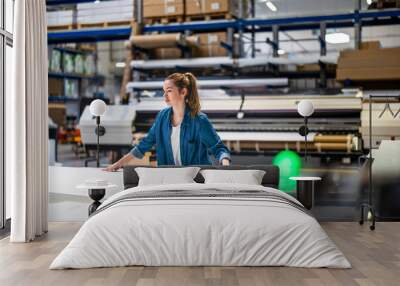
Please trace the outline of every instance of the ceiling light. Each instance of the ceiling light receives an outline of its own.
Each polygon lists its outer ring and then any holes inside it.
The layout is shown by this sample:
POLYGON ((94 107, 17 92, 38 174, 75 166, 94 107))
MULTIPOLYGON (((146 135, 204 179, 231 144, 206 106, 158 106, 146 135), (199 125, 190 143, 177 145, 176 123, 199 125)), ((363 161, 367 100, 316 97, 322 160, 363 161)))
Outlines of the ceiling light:
POLYGON ((350 41, 350 37, 348 34, 341 32, 336 32, 334 33, 326 34, 325 39, 327 43, 334 44, 338 44, 349 43, 350 41))
POLYGON ((125 68, 126 64, 125 62, 118 62, 115 64, 116 68, 125 68))
POLYGON ((366 0, 366 3, 369 5, 371 5, 373 1, 371 0, 366 0))
POLYGON ((275 12, 277 11, 277 7, 270 1, 268 1, 267 0, 266 5, 271 11, 275 12))
POLYGON ((279 55, 281 55, 285 54, 285 50, 281 49, 279 49, 278 52, 279 55))

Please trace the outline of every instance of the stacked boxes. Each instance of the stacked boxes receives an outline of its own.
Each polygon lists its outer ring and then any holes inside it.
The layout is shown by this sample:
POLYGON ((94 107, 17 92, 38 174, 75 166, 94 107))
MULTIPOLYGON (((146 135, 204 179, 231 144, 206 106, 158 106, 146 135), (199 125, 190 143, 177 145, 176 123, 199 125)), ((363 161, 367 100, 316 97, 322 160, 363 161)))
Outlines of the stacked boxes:
POLYGON ((169 17, 172 16, 183 16, 184 12, 184 0, 147 0, 143 2, 143 17, 146 18, 169 17))
POLYGON ((393 80, 400 80, 400 48, 380 48, 379 43, 371 43, 365 44, 361 47, 365 49, 356 50, 342 51, 339 58, 338 62, 336 79, 341 81, 345 80, 362 81, 393 80))

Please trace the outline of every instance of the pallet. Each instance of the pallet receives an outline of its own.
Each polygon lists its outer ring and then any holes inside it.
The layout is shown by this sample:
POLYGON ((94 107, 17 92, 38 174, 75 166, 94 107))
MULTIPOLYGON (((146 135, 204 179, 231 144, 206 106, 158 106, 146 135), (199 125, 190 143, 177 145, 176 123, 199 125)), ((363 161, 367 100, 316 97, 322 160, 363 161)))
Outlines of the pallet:
POLYGON ((150 25, 157 24, 165 24, 176 23, 180 23, 184 22, 184 17, 182 16, 166 16, 164 17, 151 17, 144 18, 145 25, 146 24, 150 25))
POLYGON ((135 22, 133 19, 132 20, 118 21, 108 22, 88 23, 82 23, 65 25, 49 26, 47 27, 48 31, 52 31, 73 30, 79 29, 96 28, 101 28, 125 26, 132 26, 135 22))
POLYGON ((135 22, 133 19, 132 20, 118 21, 107 22, 91 23, 78 23, 77 26, 78 29, 93 28, 105 28, 123 26, 132 26, 135 22))
POLYGON ((48 26, 47 29, 49 31, 59 31, 68 30, 72 30, 76 29, 76 24, 70 24, 66 25, 62 25, 48 26))
POLYGON ((212 13, 214 14, 209 14, 193 15, 187 16, 185 17, 185 21, 189 22, 194 21, 202 21, 221 20, 230 20, 235 18, 235 16, 229 13, 212 13))

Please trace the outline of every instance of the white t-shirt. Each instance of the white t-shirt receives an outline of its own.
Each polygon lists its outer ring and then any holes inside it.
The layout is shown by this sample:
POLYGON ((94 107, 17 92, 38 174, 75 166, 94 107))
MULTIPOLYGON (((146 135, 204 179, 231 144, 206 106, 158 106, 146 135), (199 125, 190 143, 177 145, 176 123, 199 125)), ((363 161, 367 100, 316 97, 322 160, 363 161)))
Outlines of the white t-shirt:
POLYGON ((177 127, 172 126, 171 139, 171 143, 175 165, 179 166, 183 165, 181 164, 180 145, 180 130, 181 125, 175 126, 177 127))

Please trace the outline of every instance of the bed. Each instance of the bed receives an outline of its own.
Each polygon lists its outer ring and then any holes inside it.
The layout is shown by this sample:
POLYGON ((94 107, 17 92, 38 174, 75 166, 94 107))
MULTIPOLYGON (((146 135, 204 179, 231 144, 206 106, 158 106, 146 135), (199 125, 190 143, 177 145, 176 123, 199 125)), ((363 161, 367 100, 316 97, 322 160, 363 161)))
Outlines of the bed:
POLYGON ((221 183, 204 183, 204 179, 200 173, 195 177, 195 183, 143 186, 138 185, 139 178, 134 167, 124 167, 124 190, 107 199, 99 208, 84 224, 72 240, 50 265, 50 269, 109 267, 140 265, 149 266, 272 266, 350 268, 350 264, 343 254, 330 239, 313 216, 292 196, 277 190, 279 179, 279 169, 274 166, 238 166, 222 167, 202 166, 202 170, 218 168, 234 170, 253 169, 266 171, 260 185, 221 183))

